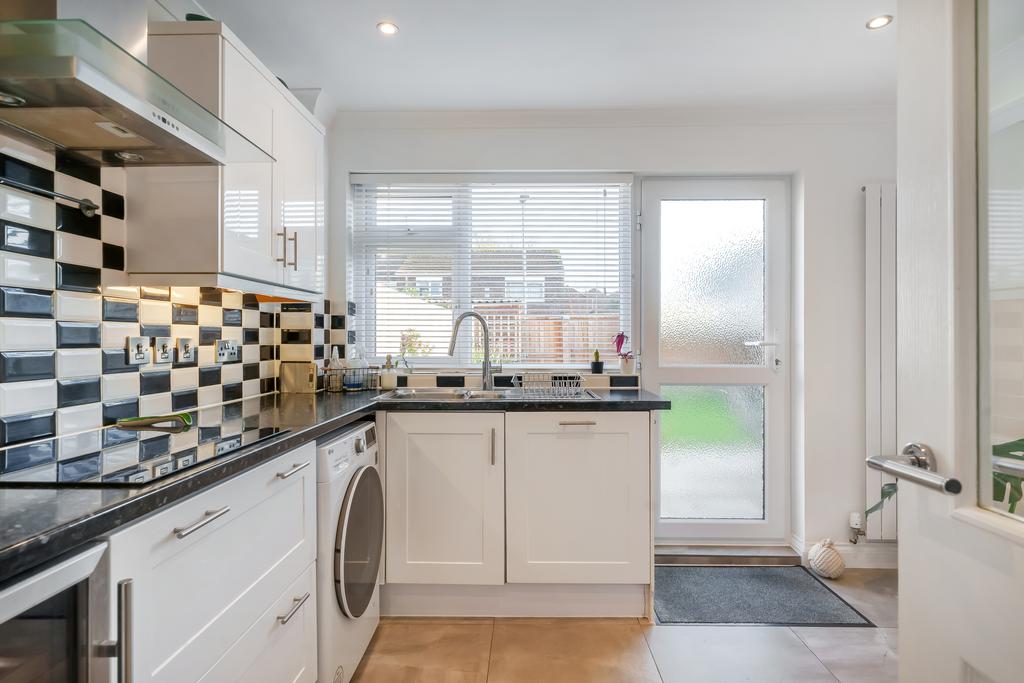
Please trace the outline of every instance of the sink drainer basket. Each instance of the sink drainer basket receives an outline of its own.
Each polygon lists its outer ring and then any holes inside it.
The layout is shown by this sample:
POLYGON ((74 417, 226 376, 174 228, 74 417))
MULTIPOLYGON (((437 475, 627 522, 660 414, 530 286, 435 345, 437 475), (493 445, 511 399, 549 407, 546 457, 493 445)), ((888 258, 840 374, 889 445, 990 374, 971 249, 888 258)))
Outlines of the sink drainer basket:
POLYGON ((526 372, 514 376, 512 380, 513 388, 512 394, 516 397, 529 400, 558 399, 572 399, 587 398, 587 394, 584 388, 582 376, 577 373, 526 372))

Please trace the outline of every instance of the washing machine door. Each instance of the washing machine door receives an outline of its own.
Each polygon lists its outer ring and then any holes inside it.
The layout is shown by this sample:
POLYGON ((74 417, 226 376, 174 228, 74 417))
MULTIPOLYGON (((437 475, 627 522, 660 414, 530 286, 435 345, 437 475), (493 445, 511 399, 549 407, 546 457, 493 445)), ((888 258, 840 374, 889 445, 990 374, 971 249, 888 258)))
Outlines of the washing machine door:
POLYGON ((375 466, 363 466, 353 475, 343 501, 338 524, 335 549, 335 586, 338 603, 344 614, 351 618, 358 618, 364 613, 372 598, 376 587, 382 551, 384 528, 384 497, 380 476, 375 466))

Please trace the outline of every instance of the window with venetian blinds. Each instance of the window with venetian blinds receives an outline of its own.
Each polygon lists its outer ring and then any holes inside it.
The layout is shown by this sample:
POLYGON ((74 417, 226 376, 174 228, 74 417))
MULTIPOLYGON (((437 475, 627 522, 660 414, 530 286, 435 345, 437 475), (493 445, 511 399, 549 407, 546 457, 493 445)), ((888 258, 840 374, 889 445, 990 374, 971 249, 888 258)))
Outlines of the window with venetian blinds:
POLYGON ((596 348, 607 359, 613 358, 613 338, 619 330, 631 331, 631 178, 625 175, 572 177, 531 176, 405 176, 353 175, 351 296, 359 311, 353 322, 358 342, 371 358, 382 358, 388 353, 427 365, 470 365, 482 361, 482 335, 478 325, 461 329, 455 359, 446 355, 454 319, 464 311, 475 310, 487 319, 491 333, 492 360, 508 365, 539 366, 585 366, 596 348))

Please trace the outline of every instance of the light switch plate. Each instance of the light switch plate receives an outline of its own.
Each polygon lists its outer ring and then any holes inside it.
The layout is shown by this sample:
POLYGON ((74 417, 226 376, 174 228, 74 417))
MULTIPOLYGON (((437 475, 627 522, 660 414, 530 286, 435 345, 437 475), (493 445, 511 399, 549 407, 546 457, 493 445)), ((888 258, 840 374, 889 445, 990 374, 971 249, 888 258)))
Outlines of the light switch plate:
POLYGON ((128 365, 143 365, 148 363, 150 358, 150 340, 146 337, 127 337, 126 344, 126 361, 128 365))
POLYGON ((177 362, 184 364, 192 363, 196 361, 196 347, 192 338, 178 338, 176 344, 177 358, 177 362))
POLYGON ((174 346, 172 337, 155 337, 153 346, 154 352, 154 363, 159 364, 172 363, 174 355, 174 346))
POLYGON ((217 340, 216 345, 216 353, 215 360, 221 363, 232 362, 240 360, 240 346, 236 340, 217 340))

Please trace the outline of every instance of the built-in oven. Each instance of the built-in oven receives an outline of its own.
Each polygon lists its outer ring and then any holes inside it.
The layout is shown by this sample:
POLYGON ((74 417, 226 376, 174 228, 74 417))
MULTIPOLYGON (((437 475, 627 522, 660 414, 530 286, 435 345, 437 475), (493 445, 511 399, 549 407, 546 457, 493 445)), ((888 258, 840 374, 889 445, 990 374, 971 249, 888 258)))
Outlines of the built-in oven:
POLYGON ((0 588, 0 683, 97 683, 130 682, 131 623, 131 582, 127 580, 112 587, 107 577, 106 543, 96 543, 41 568, 0 588), (117 621, 117 641, 100 640, 102 634, 108 633, 111 617, 117 621), (111 615, 111 605, 116 605, 115 614, 111 615))

